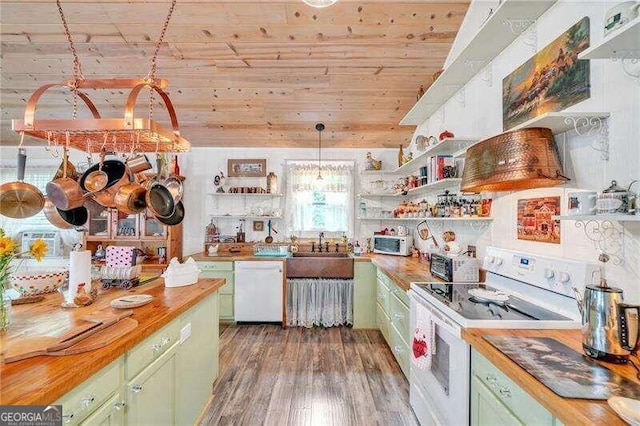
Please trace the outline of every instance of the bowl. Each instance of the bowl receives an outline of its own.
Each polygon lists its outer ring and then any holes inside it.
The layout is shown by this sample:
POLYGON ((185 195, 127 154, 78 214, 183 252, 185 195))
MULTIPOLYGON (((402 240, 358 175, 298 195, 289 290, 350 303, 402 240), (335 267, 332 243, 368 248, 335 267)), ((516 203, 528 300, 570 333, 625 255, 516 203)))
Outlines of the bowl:
POLYGON ((34 270, 13 273, 10 278, 11 286, 15 289, 20 292, 22 296, 32 296, 56 292, 68 276, 68 271, 65 269, 46 269, 34 270))

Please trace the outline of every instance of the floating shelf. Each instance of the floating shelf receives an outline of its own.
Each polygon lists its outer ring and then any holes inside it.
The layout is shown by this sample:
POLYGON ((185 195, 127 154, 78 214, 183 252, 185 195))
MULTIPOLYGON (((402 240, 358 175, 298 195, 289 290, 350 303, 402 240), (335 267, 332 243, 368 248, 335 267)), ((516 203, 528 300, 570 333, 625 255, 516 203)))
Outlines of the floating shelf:
POLYGON ((528 1, 506 0, 496 8, 494 12, 481 27, 476 35, 445 70, 400 122, 401 125, 419 125, 432 115, 456 92, 462 88, 468 82, 485 66, 526 30, 535 20, 554 4, 558 0, 546 0, 528 1))
POLYGON ((263 197, 267 198, 272 197, 281 197, 284 195, 280 193, 276 194, 268 193, 209 193, 208 195, 215 197, 237 197, 241 196, 256 197, 263 197))
POLYGON ((360 173, 365 176, 374 176, 381 175, 379 176, 386 175, 392 175, 396 173, 396 171, 394 170, 364 170, 360 173))
POLYGON ((609 117, 611 113, 605 112, 549 112, 540 116, 533 118, 510 129, 508 131, 518 130, 526 128, 537 127, 543 127, 550 128, 554 134, 562 133, 571 130, 575 130, 583 126, 593 126, 595 121, 604 119, 609 117))
POLYGON ((356 195, 359 198, 373 198, 388 197, 390 198, 403 196, 402 194, 390 193, 361 193, 356 195))
POLYGON ((579 59, 636 59, 640 58, 640 17, 638 17, 623 26, 622 28, 610 34, 598 43, 581 52, 578 56, 579 59))
POLYGON ((576 215, 554 216, 553 217, 554 220, 562 220, 585 221, 606 221, 629 222, 640 222, 640 216, 636 215, 609 214, 604 214, 602 215, 576 215))
POLYGON ((425 165, 424 159, 432 156, 441 155, 451 155, 463 149, 465 149, 477 142, 479 138, 446 138, 435 145, 428 147, 425 151, 421 152, 413 159, 395 170, 393 174, 406 174, 409 172, 416 170, 425 165))
POLYGON ((358 217, 358 220, 373 221, 486 221, 491 221, 494 219, 490 217, 434 217, 400 218, 392 217, 394 218, 380 217, 358 217))
POLYGON ((267 216, 245 215, 227 215, 229 214, 224 215, 211 214, 207 215, 212 218, 219 218, 240 219, 253 219, 257 220, 266 219, 266 220, 271 219, 281 219, 282 217, 267 216))
POLYGON ((459 185, 462 180, 461 178, 448 178, 429 184, 418 187, 407 191, 407 196, 415 196, 425 194, 433 191, 442 189, 457 185, 459 185))

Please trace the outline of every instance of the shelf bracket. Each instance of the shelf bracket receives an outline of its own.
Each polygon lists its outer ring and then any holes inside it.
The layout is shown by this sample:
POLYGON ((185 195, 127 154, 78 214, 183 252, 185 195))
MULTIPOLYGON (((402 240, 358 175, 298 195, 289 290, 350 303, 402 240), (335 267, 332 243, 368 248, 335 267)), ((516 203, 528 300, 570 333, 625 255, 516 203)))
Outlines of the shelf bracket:
POLYGON ((624 228, 618 223, 613 221, 607 220, 602 221, 598 220, 577 220, 575 223, 576 228, 582 228, 586 237, 591 241, 596 249, 612 258, 614 264, 619 266, 624 265, 624 228))
POLYGON ((483 72, 480 77, 482 81, 486 83, 488 87, 492 87, 492 62, 484 60, 465 60, 463 64, 473 71, 477 73, 483 72))
POLYGON ((581 116, 577 117, 565 117, 565 124, 569 124, 573 125, 576 134, 581 137, 597 136, 596 140, 590 144, 592 149, 600 153, 602 160, 609 161, 609 134, 608 125, 599 117, 594 117, 581 116))
POLYGON ((465 90, 464 85, 456 84, 452 84, 450 85, 445 85, 444 87, 451 90, 451 92, 457 91, 455 94, 455 98, 460 106, 464 108, 466 103, 465 94, 465 90))
POLYGON ((490 225, 490 222, 486 221, 468 221, 466 223, 470 229, 476 232, 482 232, 486 230, 490 225))
POLYGON ((537 33, 535 24, 535 20, 525 19, 508 19, 501 22, 506 27, 514 34, 520 35, 524 35, 523 43, 531 48, 532 52, 535 53, 537 49, 537 33))
POLYGON ((636 80, 636 83, 640 84, 640 67, 636 66, 640 63, 640 51, 636 50, 622 50, 617 52, 610 58, 614 62, 620 61, 624 73, 636 80), (636 65, 634 70, 630 69, 629 64, 636 65))

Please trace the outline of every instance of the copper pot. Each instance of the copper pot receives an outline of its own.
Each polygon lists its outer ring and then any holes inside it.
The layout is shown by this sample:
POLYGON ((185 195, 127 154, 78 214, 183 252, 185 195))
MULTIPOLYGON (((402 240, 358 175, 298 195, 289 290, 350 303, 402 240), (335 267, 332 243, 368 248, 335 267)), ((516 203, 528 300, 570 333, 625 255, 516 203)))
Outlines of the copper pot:
POLYGON ((67 211, 82 206, 84 203, 83 191, 77 181, 72 178, 67 176, 68 162, 68 151, 65 146, 63 161, 63 176, 54 180, 46 184, 46 192, 48 197, 55 206, 59 209, 67 211))
POLYGON ((147 206, 145 199, 147 190, 134 180, 132 172, 130 175, 130 183, 119 188, 115 195, 114 200, 117 209, 122 212, 129 214, 137 214, 143 212, 147 206))
POLYGON ((20 148, 18 152, 18 168, 17 181, 5 183, 0 186, 0 214, 16 219, 23 219, 34 215, 40 212, 44 206, 44 196, 38 188, 30 184, 23 182, 24 178, 27 157, 25 149, 20 148))
POLYGON ((57 228, 64 229, 71 229, 85 224, 88 219, 88 212, 86 208, 82 206, 66 211, 58 209, 48 197, 45 197, 45 201, 43 211, 48 221, 57 228))

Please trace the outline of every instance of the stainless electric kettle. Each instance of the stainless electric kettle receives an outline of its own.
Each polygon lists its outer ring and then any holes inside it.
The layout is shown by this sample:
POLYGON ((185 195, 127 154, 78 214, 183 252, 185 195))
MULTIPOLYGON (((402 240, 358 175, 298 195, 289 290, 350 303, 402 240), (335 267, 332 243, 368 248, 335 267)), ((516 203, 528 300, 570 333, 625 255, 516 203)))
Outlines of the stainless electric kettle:
POLYGON ((583 351, 590 357, 616 363, 626 363, 630 354, 638 349, 640 340, 639 319, 640 306, 631 305, 623 303, 623 289, 608 286, 605 279, 601 279, 599 285, 587 285, 583 297, 580 296, 575 288, 577 303, 582 316, 583 351))

